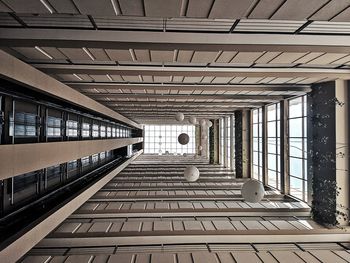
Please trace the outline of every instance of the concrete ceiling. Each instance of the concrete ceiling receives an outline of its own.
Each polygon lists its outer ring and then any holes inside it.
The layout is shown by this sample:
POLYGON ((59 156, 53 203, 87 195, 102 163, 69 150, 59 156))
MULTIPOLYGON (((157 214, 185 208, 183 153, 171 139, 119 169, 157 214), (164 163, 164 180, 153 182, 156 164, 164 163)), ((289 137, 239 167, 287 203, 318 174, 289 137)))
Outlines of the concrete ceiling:
POLYGON ((309 86, 313 83, 350 78, 350 0, 181 0, 96 0, 0 0, 0 45, 2 49, 126 116, 141 123, 169 120, 178 111, 201 117, 216 118, 229 114, 238 109, 256 107, 290 97, 304 94, 310 90, 309 86))

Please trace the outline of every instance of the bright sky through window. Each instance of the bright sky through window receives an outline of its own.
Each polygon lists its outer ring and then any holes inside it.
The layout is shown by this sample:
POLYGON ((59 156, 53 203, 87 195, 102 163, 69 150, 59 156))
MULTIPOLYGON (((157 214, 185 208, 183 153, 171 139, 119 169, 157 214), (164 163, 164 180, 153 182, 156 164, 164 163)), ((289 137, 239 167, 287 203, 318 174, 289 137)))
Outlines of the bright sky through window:
POLYGON ((163 154, 167 151, 171 154, 184 154, 182 153, 195 154, 195 126, 191 125, 145 125, 145 133, 144 144, 145 146, 144 150, 146 154, 163 154), (182 133, 188 133, 190 140, 188 144, 184 145, 179 144, 177 138, 182 133))

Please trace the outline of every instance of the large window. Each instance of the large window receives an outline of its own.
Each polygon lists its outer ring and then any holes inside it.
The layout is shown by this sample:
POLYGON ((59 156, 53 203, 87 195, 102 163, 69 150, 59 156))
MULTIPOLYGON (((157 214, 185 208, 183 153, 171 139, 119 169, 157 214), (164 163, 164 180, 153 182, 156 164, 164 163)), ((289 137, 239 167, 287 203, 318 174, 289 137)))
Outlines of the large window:
POLYGON ((231 140, 231 131, 230 133, 231 125, 231 121, 230 117, 227 117, 227 123, 226 132, 227 136, 226 139, 227 145, 226 143, 227 147, 227 162, 229 168, 231 165, 231 146, 230 148, 231 140))
POLYGON ((224 120, 225 119, 221 118, 219 123, 220 127, 220 164, 224 164, 224 120))
POLYGON ((303 96, 293 99, 289 100, 289 109, 288 124, 289 130, 288 134, 289 154, 289 179, 290 185, 289 184, 290 194, 302 200, 307 201, 307 132, 307 119, 306 115, 307 106, 306 108, 307 96, 303 96))
POLYGON ((252 111, 253 117, 253 178, 257 179, 261 181, 262 181, 262 167, 263 163, 262 148, 262 126, 263 128, 262 121, 262 108, 260 108, 252 111))
POLYGON ((281 174, 280 167, 280 103, 267 106, 267 162, 268 176, 268 180, 267 184, 277 189, 280 189, 280 178, 281 174))
POLYGON ((73 120, 68 120, 67 123, 67 133, 66 133, 68 137, 77 137, 78 135, 78 122, 73 120))
POLYGON ((144 142, 145 150, 144 148, 145 153, 154 154, 163 154, 167 153, 172 154, 179 154, 188 153, 192 154, 195 153, 195 126, 189 125, 145 125, 145 135, 144 142), (190 139, 188 145, 182 145, 178 143, 178 136, 182 133, 187 133, 190 139))
POLYGON ((47 119, 47 136, 50 137, 61 137, 61 128, 62 120, 63 119, 52 116, 48 116, 47 119))
POLYGON ((235 171, 235 119, 233 114, 231 117, 231 124, 232 134, 233 136, 231 138, 231 143, 233 148, 232 152, 231 161, 231 169, 234 173, 235 171))

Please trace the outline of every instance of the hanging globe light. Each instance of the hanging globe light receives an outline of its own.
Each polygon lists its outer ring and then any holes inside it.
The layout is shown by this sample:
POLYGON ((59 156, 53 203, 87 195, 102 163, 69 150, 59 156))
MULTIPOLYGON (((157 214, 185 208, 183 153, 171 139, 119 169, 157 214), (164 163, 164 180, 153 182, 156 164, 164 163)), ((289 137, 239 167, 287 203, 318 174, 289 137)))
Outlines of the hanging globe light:
POLYGON ((213 126, 213 124, 210 120, 206 120, 206 124, 209 128, 213 126))
POLYGON ((200 146, 198 146, 198 150, 201 151, 203 150, 203 148, 200 144, 200 146))
POLYGON ((194 182, 198 180, 200 174, 198 168, 194 166, 189 166, 185 169, 184 174, 184 176, 186 180, 186 181, 190 182, 194 182))
POLYGON ((241 189, 241 192, 242 196, 246 202, 256 203, 260 202, 263 198, 265 193, 263 184, 261 182, 254 179, 250 179, 250 180, 244 183, 241 189))
POLYGON ((184 133, 180 134, 178 137, 178 141, 181 145, 185 145, 189 143, 189 138, 188 134, 184 133))
POLYGON ((196 125, 197 124, 197 120, 196 117, 192 116, 190 116, 189 121, 192 125, 196 125))
POLYGON ((184 114, 182 113, 176 113, 175 118, 177 121, 182 122, 184 119, 184 114))

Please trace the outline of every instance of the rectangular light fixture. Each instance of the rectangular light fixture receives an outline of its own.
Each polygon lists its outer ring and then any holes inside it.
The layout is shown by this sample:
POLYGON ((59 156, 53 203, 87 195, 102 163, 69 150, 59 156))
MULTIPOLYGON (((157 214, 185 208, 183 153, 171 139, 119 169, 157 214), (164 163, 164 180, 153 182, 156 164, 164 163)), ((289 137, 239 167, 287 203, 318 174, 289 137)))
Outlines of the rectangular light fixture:
POLYGON ((73 72, 73 76, 74 76, 81 81, 83 80, 81 77, 74 73, 73 72))
POLYGON ((112 82, 114 81, 110 75, 108 74, 106 74, 107 78, 112 82))
POLYGON ((49 6, 49 2, 48 4, 45 0, 40 0, 40 1, 51 14, 55 13, 54 12, 50 5, 49 6))
POLYGON ((110 0, 113 7, 114 13, 115 11, 116 16, 121 15, 121 11, 119 7, 115 1, 116 0, 110 0))
POLYGON ((85 53, 90 57, 90 59, 94 61, 95 59, 95 58, 87 48, 84 47, 82 48, 85 53))
POLYGON ((37 46, 35 46, 35 49, 40 52, 47 57, 52 60, 54 58, 46 52, 44 50, 37 46))

